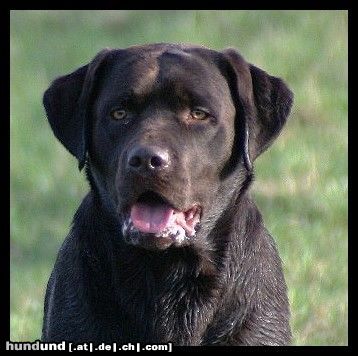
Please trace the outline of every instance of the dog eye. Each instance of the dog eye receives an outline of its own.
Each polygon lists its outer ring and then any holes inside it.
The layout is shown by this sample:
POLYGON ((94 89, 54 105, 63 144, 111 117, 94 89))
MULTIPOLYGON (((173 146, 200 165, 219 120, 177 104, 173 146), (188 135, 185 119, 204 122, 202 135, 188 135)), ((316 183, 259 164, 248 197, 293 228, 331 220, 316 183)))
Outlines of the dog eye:
POLYGON ((206 119, 209 115, 208 113, 200 109, 195 109, 191 111, 191 115, 193 119, 198 120, 202 120, 206 119))
POLYGON ((127 112, 125 110, 121 109, 115 109, 111 111, 111 115, 112 119, 116 120, 120 120, 124 119, 127 115, 127 112))

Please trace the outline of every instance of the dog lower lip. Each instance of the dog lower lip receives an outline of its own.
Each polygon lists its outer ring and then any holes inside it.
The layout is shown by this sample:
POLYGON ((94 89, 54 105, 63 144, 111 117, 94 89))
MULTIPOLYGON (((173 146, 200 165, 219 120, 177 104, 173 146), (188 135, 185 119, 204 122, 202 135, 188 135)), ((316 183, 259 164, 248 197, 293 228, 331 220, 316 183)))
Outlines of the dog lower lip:
POLYGON ((129 206, 128 213, 126 221, 126 225, 131 226, 135 230, 143 234, 150 234, 158 237, 165 237, 170 236, 182 240, 194 236, 196 232, 195 228, 198 222, 200 221, 201 209, 198 205, 194 205, 190 208, 185 210, 176 208, 158 193, 151 191, 147 191, 139 196, 136 202, 129 206))

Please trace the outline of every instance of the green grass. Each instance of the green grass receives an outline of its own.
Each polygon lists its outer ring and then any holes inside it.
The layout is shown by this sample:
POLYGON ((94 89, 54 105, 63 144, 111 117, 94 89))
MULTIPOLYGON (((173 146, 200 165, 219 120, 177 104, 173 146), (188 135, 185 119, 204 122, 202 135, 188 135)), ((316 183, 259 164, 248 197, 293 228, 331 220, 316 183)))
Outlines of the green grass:
POLYGON ((276 239, 284 265, 292 311, 292 325, 295 345, 348 345, 347 248, 347 148, 348 144, 347 95, 347 29, 348 17, 346 11, 81 11, 11 11, 11 291, 11 341, 35 340, 40 337, 45 287, 59 247, 68 231, 74 213, 88 187, 83 175, 77 171, 77 163, 52 135, 42 107, 42 93, 56 76, 67 73, 88 62, 103 47, 120 47, 149 42, 189 42, 205 45, 218 50, 228 47, 237 47, 247 60, 286 80, 295 94, 295 102, 290 121, 272 148, 256 161, 256 181, 253 188, 255 197, 269 229, 276 239))

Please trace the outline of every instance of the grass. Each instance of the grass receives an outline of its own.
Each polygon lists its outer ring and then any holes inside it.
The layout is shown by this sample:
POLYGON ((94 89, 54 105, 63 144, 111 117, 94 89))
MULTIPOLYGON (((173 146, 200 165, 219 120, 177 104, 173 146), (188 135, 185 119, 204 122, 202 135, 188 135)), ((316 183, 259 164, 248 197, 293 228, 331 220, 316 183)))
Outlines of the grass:
POLYGON ((11 18, 11 208, 11 288, 10 333, 12 341, 31 341, 40 338, 45 287, 59 247, 68 231, 72 216, 88 188, 83 175, 78 173, 76 162, 52 135, 41 104, 43 91, 56 76, 69 72, 90 60, 96 52, 105 47, 120 47, 149 42, 190 42, 205 45, 218 50, 228 47, 237 47, 245 58, 270 73, 284 78, 295 93, 295 102, 291 118, 282 134, 269 151, 256 160, 256 181, 253 188, 256 200, 263 214, 267 226, 276 239, 284 265, 292 311, 292 325, 295 345, 348 345, 347 196, 347 148, 348 144, 347 95, 347 37, 348 13, 344 11, 11 11, 11 18))

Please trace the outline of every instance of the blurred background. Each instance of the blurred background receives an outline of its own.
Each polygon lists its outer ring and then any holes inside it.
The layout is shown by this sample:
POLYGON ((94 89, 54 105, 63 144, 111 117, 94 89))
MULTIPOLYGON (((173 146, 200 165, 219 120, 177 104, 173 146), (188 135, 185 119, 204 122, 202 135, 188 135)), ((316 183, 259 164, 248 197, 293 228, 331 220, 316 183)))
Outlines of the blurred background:
POLYGON ((295 345, 347 345, 348 298, 347 293, 347 148, 348 144, 347 95, 348 49, 347 39, 348 13, 344 11, 82 11, 11 11, 11 223, 11 341, 31 341, 40 338, 45 288, 59 248, 69 230, 73 215, 88 189, 84 174, 77 171, 77 162, 53 136, 42 106, 42 94, 53 79, 87 63, 103 47, 120 47, 153 42, 179 42, 200 44, 219 50, 228 47, 236 47, 247 60, 274 75, 284 78, 295 94, 295 102, 290 120, 273 146, 256 161, 256 178, 253 188, 254 196, 263 214, 267 227, 276 240, 284 266, 292 312, 291 322, 295 345))

